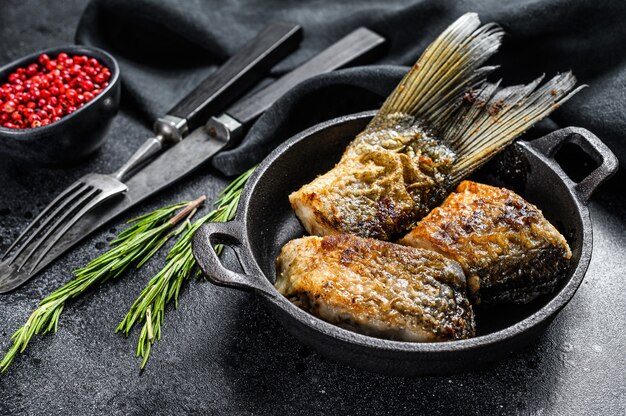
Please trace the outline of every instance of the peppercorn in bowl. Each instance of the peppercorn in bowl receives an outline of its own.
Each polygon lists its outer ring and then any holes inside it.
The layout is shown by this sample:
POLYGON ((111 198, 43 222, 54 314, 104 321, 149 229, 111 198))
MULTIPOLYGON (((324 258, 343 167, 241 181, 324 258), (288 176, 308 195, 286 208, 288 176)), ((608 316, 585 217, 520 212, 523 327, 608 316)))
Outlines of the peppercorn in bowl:
POLYGON ((71 45, 49 49, 31 54, 0 68, 0 157, 31 165, 62 165, 76 161, 92 153, 102 145, 111 122, 119 107, 121 85, 119 67, 115 59, 105 51, 91 47, 71 45))

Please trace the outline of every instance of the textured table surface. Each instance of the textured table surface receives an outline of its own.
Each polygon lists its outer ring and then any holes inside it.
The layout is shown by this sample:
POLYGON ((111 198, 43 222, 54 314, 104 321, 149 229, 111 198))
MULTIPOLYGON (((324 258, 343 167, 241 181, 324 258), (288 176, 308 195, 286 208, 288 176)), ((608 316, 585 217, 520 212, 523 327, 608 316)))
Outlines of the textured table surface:
MULTIPOLYGON (((423 412, 435 414, 626 414, 626 337, 623 330, 626 317, 626 220, 625 173, 621 170, 616 177, 599 190, 590 206, 594 235, 594 253, 588 273, 575 297, 538 341, 526 350, 483 371, 450 376, 409 379, 384 377, 341 366, 309 351, 274 322, 262 304, 251 295, 194 281, 184 286, 179 309, 168 308, 161 341, 154 345, 146 371, 139 373, 139 361, 134 357, 137 330, 128 339, 112 332, 142 288, 163 263, 160 259, 67 305, 60 322, 58 334, 35 338, 28 348, 0 378, 0 414, 171 414, 185 412, 225 414, 285 414, 303 412, 310 414, 412 414, 423 412)), ((88 171, 109 171, 130 154, 150 130, 122 112, 115 121, 108 140, 100 152, 79 165, 65 169, 27 169, 0 159, 0 251, 4 250, 21 229, 60 190, 88 171)), ((84 0, 66 0, 61 7, 44 7, 38 2, 8 1, 0 4, 0 65, 37 49, 72 42, 76 22, 84 5, 84 0), (24 25, 15 23, 28 16, 34 30, 24 33, 24 25)), ((0 353, 7 351, 11 333, 21 326, 38 302, 47 294, 71 278, 70 272, 104 251, 106 242, 123 228, 120 219, 88 239, 18 291, 0 298, 0 353)), ((127 214, 125 219, 168 203, 195 197, 203 193, 213 199, 227 181, 207 169, 127 214)))

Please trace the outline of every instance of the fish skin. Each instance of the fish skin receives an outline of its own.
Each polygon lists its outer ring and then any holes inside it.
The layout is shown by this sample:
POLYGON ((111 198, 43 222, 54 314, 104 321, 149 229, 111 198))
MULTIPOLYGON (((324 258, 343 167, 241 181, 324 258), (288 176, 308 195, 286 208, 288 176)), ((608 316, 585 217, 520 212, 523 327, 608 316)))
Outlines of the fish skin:
POLYGON ((435 252, 345 234, 322 237, 311 236, 292 240, 283 247, 276 261, 277 279, 275 285, 278 291, 298 306, 322 319, 350 330, 372 336, 405 341, 422 342, 444 341, 468 338, 475 335, 475 322, 472 308, 465 294, 465 278, 460 265, 435 252))
POLYGON ((402 233, 418 219, 427 214, 432 207, 443 200, 447 188, 448 174, 456 158, 453 152, 414 124, 411 116, 396 115, 389 118, 390 128, 369 129, 359 134, 346 150, 341 160, 333 169, 288 196, 292 207, 308 232, 314 235, 326 235, 346 233, 383 240, 391 240, 402 233))
POLYGON ((572 254, 566 240, 552 224, 546 219, 538 208, 510 190, 465 180, 460 183, 455 192, 448 196, 441 206, 434 209, 417 224, 415 228, 397 243, 436 251, 460 263, 467 277, 468 295, 474 304, 494 304, 507 302, 526 303, 541 295, 552 292, 567 271, 572 254))

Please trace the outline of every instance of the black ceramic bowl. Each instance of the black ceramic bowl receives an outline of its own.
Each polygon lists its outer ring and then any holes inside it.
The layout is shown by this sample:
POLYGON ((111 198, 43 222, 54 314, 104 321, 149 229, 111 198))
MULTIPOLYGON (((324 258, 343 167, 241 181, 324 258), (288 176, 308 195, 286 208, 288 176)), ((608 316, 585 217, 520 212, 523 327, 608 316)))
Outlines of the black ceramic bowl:
POLYGON ((111 71, 109 85, 99 94, 76 111, 46 126, 24 129, 11 129, 0 126, 0 153, 20 163, 31 165, 62 165, 78 160, 90 154, 101 146, 111 122, 119 107, 121 86, 119 66, 114 58, 106 52, 98 48, 74 45, 68 45, 44 50, 28 55, 5 66, 0 69, 0 84, 7 82, 7 77, 19 67, 24 67, 36 61, 39 55, 45 53, 52 57, 64 52, 71 56, 82 55, 96 59, 111 71))
POLYGON ((275 260, 282 246, 291 239, 303 236, 305 232, 289 205, 288 195, 332 167, 339 159, 350 140, 363 129, 374 112, 342 117, 316 126, 288 140, 265 159, 246 184, 235 220, 227 223, 207 223, 194 236, 193 253, 207 277, 215 284, 253 291, 264 299, 277 319, 293 334, 306 344, 327 356, 350 365, 393 375, 416 375, 470 370, 501 358, 533 341, 571 299, 582 281, 590 260, 592 247, 592 229, 586 202, 595 188, 617 170, 617 159, 599 139, 584 129, 576 128, 563 129, 531 142, 517 142, 488 164, 475 179, 512 189, 543 210, 546 216, 567 238, 573 253, 572 264, 567 277, 553 293, 526 305, 477 310, 477 337, 470 339, 450 342, 420 343, 404 342, 375 338, 348 331, 321 320, 297 307, 276 291, 273 285, 275 278, 275 260), (579 183, 571 180, 553 158, 563 144, 572 144, 579 147, 595 161, 597 168, 579 183), (212 247, 217 243, 225 243, 235 248, 245 273, 239 273, 226 269, 219 261, 212 247))

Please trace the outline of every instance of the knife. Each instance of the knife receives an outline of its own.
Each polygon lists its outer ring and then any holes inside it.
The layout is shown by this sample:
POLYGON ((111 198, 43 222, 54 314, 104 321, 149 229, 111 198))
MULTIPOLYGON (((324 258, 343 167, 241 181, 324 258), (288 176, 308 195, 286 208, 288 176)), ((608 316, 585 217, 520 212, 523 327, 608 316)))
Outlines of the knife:
POLYGON ((286 92, 299 83, 313 76, 341 68, 353 63, 370 59, 380 52, 385 41, 383 37, 365 28, 358 28, 311 59, 266 87, 235 104, 219 115, 210 119, 206 124, 194 130, 181 142, 165 151, 148 164, 138 173, 127 181, 128 191, 119 197, 95 208, 86 215, 69 231, 57 243, 31 274, 23 269, 11 277, 19 283, 7 290, 0 286, 0 293, 6 293, 29 279, 76 244, 101 226, 147 198, 188 175, 210 160, 212 156, 232 142, 242 137, 255 119, 286 92))

